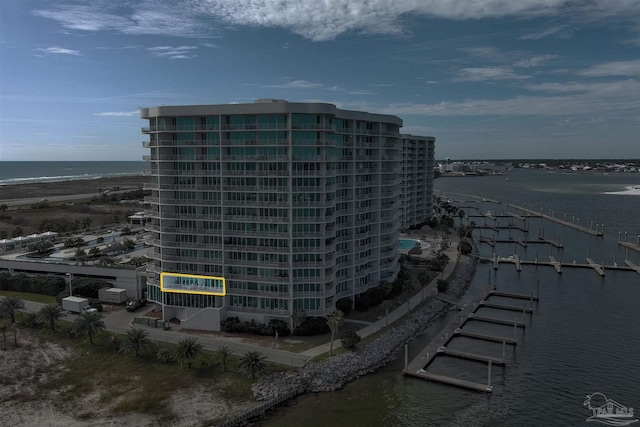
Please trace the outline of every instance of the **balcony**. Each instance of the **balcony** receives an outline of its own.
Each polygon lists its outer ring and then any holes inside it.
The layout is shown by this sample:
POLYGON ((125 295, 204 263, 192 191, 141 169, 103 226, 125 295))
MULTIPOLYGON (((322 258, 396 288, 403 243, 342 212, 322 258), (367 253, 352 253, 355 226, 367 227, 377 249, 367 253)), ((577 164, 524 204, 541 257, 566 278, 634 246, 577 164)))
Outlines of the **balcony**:
POLYGON ((255 290, 235 288, 228 288, 227 292, 230 295, 237 295, 252 296, 273 298, 288 299, 290 296, 289 292, 274 292, 263 290, 255 290))

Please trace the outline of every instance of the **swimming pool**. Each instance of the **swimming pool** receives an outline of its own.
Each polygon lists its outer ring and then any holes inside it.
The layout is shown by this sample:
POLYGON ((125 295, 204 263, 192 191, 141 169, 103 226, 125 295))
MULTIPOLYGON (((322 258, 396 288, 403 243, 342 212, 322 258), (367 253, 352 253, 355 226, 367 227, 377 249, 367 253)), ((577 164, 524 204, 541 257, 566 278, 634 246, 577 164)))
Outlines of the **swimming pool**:
POLYGON ((417 242, 421 244, 420 245, 421 249, 425 249, 430 247, 429 243, 414 239, 399 239, 400 245, 399 251, 407 251, 411 249, 415 246, 417 242))

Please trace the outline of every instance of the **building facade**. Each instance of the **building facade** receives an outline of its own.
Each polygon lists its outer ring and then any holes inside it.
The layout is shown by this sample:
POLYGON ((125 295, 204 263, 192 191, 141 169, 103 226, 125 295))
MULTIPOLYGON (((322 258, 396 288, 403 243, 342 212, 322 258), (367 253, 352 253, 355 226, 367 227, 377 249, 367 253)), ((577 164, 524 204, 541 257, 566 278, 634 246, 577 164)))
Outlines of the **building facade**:
POLYGON ((401 225, 402 229, 407 229, 422 224, 433 216, 433 187, 435 144, 435 139, 431 137, 424 137, 409 135, 402 135, 403 160, 402 165, 402 181, 401 204, 402 208, 401 225))
POLYGON ((220 331, 220 322, 230 316, 267 323, 271 319, 289 320, 294 311, 304 311, 307 316, 324 316, 333 310, 337 301, 347 297, 352 299, 383 281, 394 281, 399 271, 399 237, 401 228, 422 223, 431 217, 434 139, 400 134, 402 120, 395 116, 337 109, 334 105, 319 103, 291 103, 279 100, 259 100, 252 104, 153 107, 141 109, 141 117, 149 122, 143 131, 150 138, 142 144, 151 150, 145 158, 150 164, 149 230, 154 234, 147 272, 148 299, 161 306, 164 320, 178 318, 185 327, 220 331), (224 279, 224 290, 207 291, 209 285, 224 279), (165 275, 177 276, 171 286, 162 286, 165 275))

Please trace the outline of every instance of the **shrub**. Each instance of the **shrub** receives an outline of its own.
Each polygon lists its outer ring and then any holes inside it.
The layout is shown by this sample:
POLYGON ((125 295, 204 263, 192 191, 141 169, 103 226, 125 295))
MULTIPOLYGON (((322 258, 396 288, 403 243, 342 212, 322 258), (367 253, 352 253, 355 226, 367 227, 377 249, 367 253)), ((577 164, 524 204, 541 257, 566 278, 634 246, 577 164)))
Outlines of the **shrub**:
POLYGON ((449 282, 447 280, 439 279, 437 281, 437 288, 438 292, 446 292, 449 286, 449 282))
POLYGON ((72 282, 72 287, 74 295, 80 295, 86 298, 98 299, 99 295, 99 289, 107 287, 111 289, 112 284, 104 280, 92 278, 74 278, 72 282))
POLYGON ((226 332, 233 333, 245 333, 257 335, 274 336, 277 329, 279 336, 287 336, 291 334, 287 323, 279 319, 272 319, 269 323, 269 325, 265 325, 261 323, 257 323, 253 318, 251 321, 240 321, 238 317, 229 317, 222 322, 221 329, 226 332))
POLYGON ((356 296, 355 303, 355 310, 363 312, 368 310, 370 306, 370 296, 368 292, 364 292, 356 296))
POLYGON ((336 309, 342 311, 346 317, 347 314, 348 315, 351 310, 353 305, 353 301, 352 299, 347 297, 348 298, 343 298, 337 301, 336 304, 336 309))
POLYGON ((321 335, 330 332, 330 330, 324 317, 308 317, 293 331, 295 335, 300 336, 304 336, 321 335))
POLYGON ((472 246, 468 241, 464 240, 460 242, 459 246, 459 250, 461 254, 466 255, 471 253, 473 248, 472 247, 472 246))
POLYGON ((271 319, 267 327, 270 336, 275 335, 276 330, 279 337, 289 336, 291 333, 288 323, 280 319, 271 319))
POLYGON ((173 359, 173 355, 171 351, 168 347, 162 347, 158 349, 156 356, 157 360, 162 363, 170 363, 173 359))
POLYGON ((369 299, 370 307, 374 307, 379 305, 386 299, 387 293, 383 286, 378 286, 367 291, 369 294, 369 299))
POLYGON ((350 330, 346 330, 341 334, 340 339, 341 343, 343 347, 349 350, 354 350, 359 342, 361 341, 361 337, 355 332, 350 330))
POLYGON ((0 276, 0 290, 6 290, 11 291, 36 293, 44 295, 55 296, 63 290, 66 285, 64 279, 61 277, 56 277, 40 275, 31 275, 2 273, 0 276))

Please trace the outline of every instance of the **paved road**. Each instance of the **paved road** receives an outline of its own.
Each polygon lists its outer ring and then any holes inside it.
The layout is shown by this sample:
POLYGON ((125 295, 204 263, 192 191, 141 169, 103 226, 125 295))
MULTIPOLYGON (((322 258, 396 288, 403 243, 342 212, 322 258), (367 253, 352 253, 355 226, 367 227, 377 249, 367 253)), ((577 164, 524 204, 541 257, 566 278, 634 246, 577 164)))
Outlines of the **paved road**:
MULTIPOLYGON (((77 200, 90 199, 96 197, 101 197, 102 193, 93 192, 93 193, 78 194, 70 195, 48 196, 45 198, 47 202, 51 203, 56 202, 63 202, 77 200)), ((4 200, 0 199, 0 204, 5 204, 10 207, 12 206, 31 205, 43 201, 43 197, 32 197, 30 198, 8 199, 4 200)), ((114 194, 125 193, 135 191, 135 189, 128 189, 126 190, 111 191, 108 195, 114 194)))

